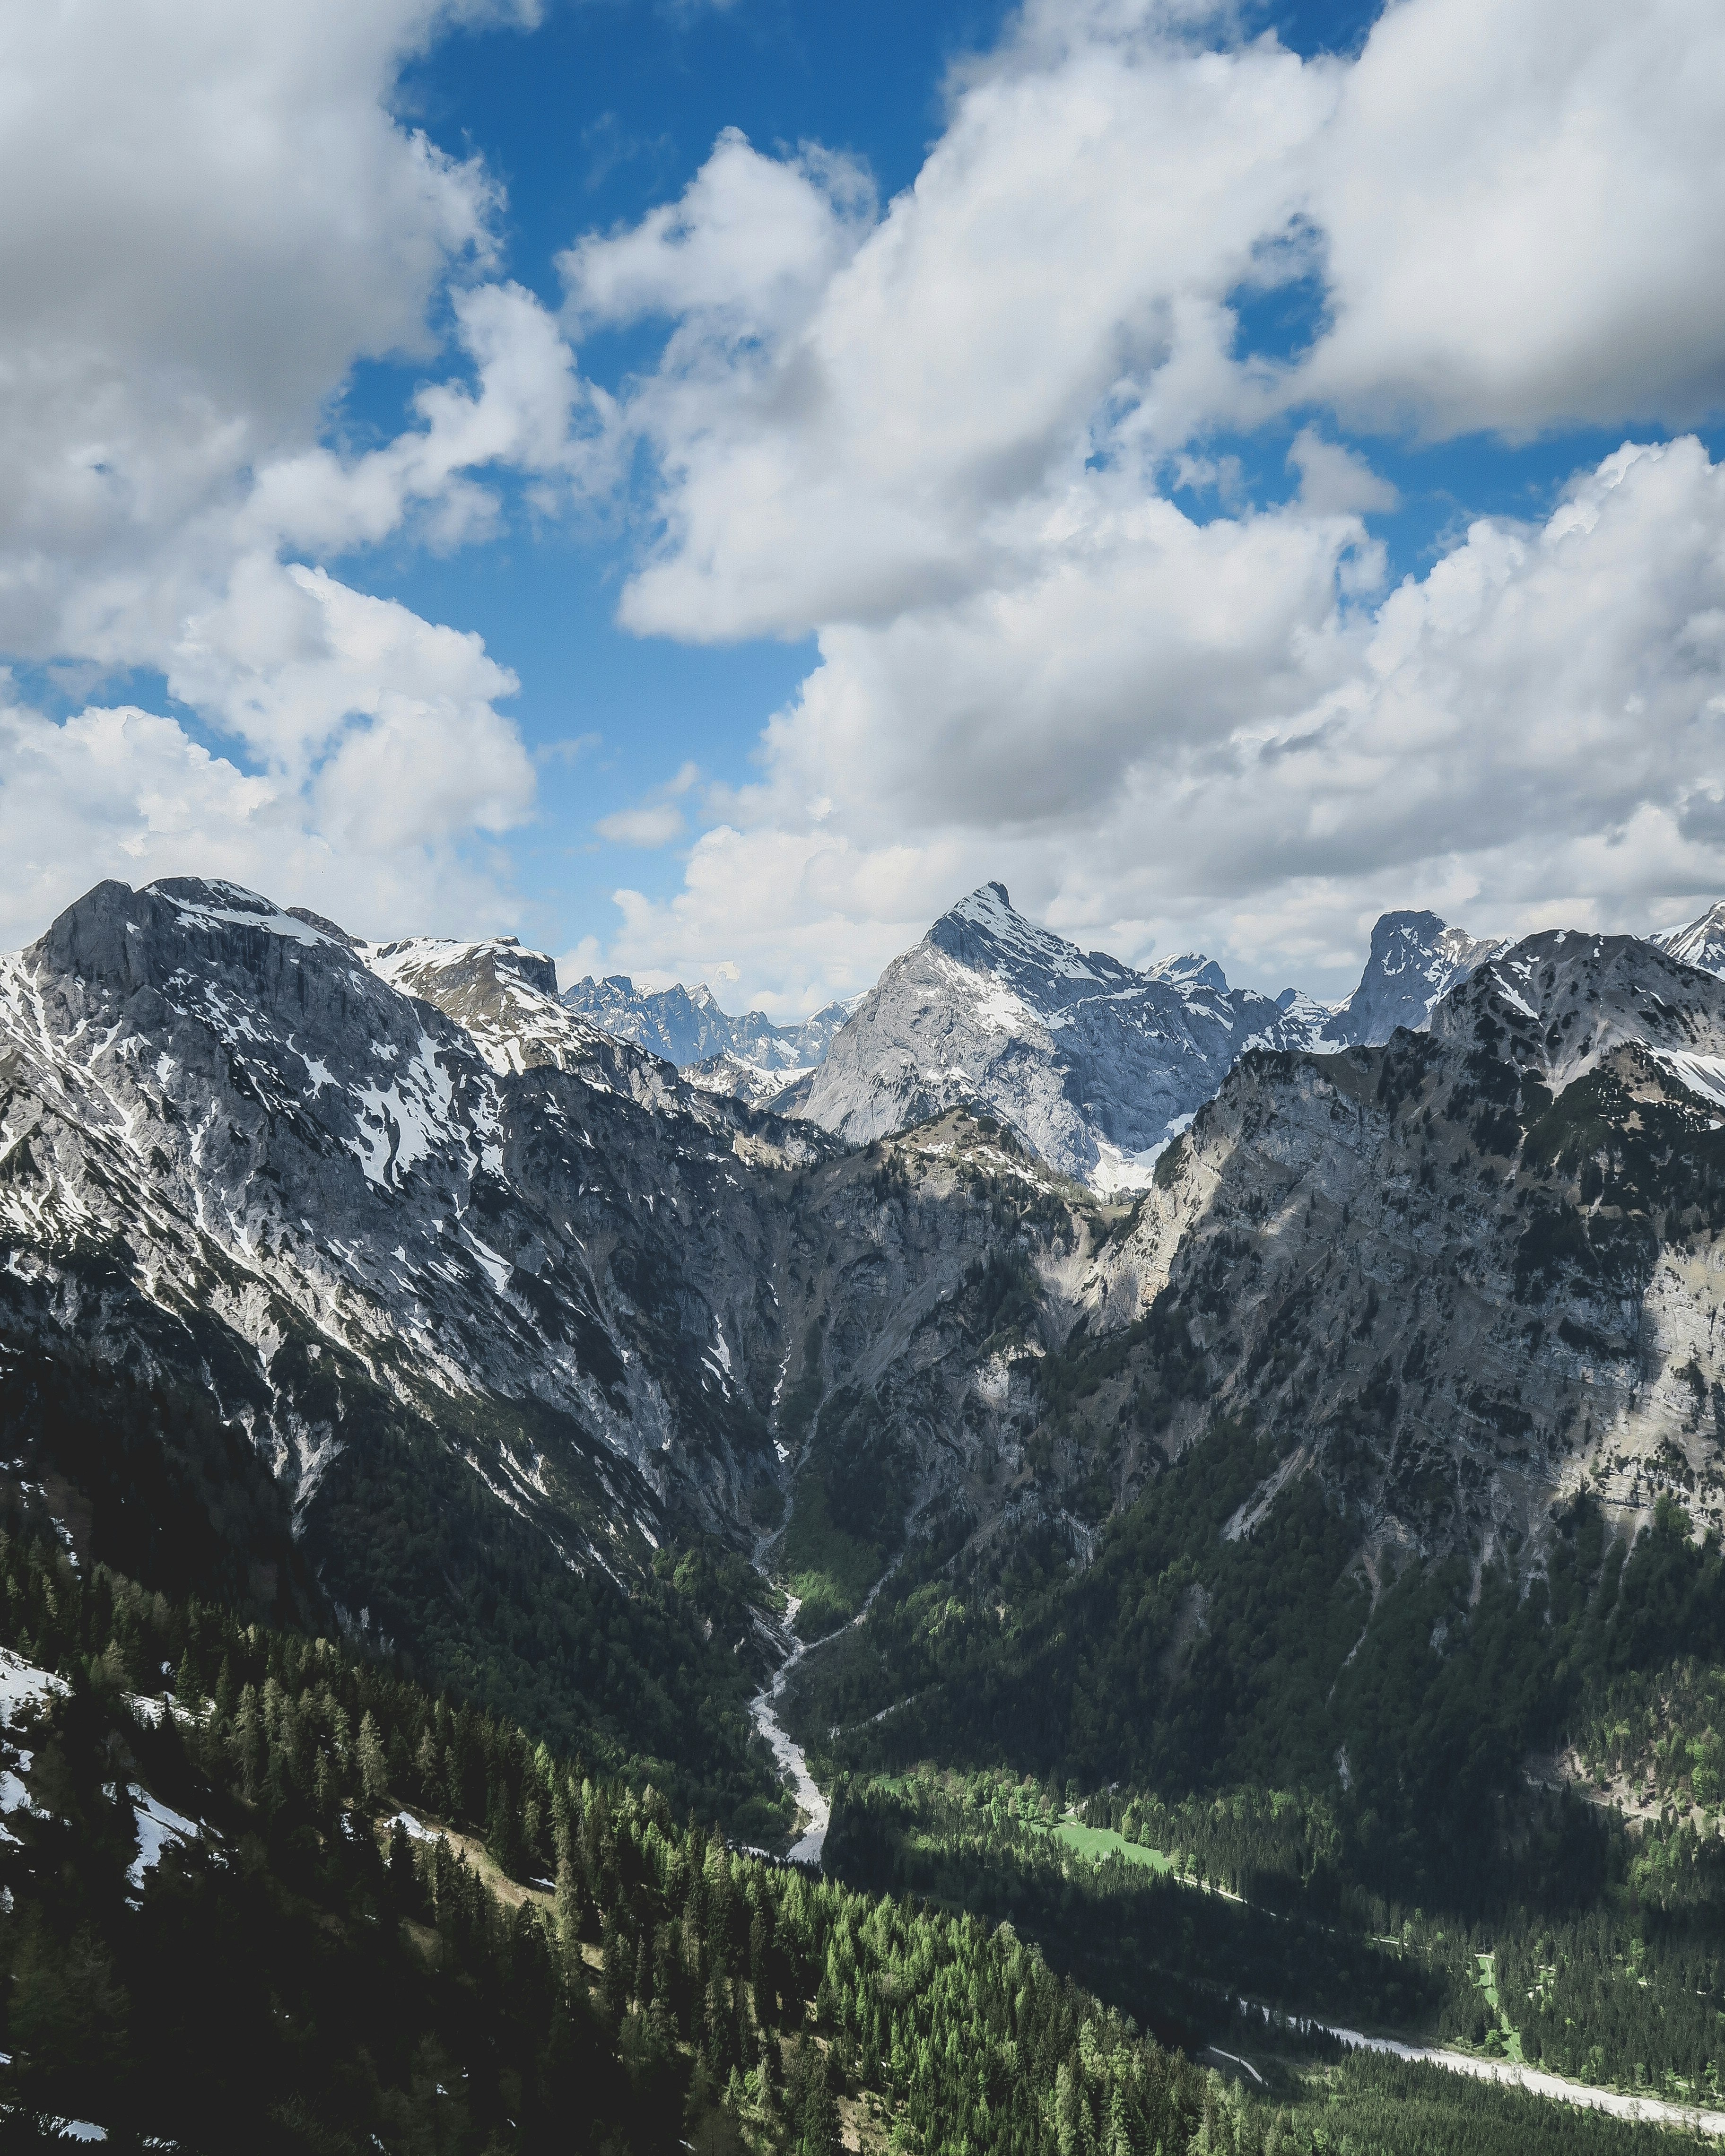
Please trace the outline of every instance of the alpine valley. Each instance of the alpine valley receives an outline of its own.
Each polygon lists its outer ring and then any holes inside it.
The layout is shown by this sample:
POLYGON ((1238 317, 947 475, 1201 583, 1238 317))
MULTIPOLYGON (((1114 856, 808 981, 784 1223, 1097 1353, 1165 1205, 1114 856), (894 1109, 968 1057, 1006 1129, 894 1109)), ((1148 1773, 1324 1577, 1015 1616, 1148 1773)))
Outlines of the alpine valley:
POLYGON ((1725 933, 1723 909, 1654 940, 1569 932, 1481 942, 1425 912, 1385 916, 1346 1004, 1237 989, 1201 954, 1134 968, 1052 935, 989 884, 955 906, 862 997, 791 1029, 614 977, 561 993, 551 961, 510 941, 359 942, 332 921, 221 882, 102 883, 0 968, 0 1676, 7 2130, 49 2141, 74 2118, 130 2147, 1132 2152, 1647 2148, 1725 2127, 1725 933))

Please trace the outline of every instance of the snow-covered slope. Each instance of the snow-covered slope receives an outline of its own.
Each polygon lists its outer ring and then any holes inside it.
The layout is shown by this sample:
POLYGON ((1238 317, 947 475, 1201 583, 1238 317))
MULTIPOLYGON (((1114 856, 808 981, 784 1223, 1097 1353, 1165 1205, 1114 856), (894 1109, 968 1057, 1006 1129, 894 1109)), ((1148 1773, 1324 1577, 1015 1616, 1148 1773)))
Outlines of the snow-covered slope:
MULTIPOLYGON (((612 1546, 649 1535, 666 1501, 735 1509, 734 1491, 772 1458, 752 1408, 705 1368, 720 1314, 681 1282, 740 1146, 752 1161, 807 1162, 821 1142, 689 1087, 663 1065, 596 1034, 555 1002, 546 963, 511 945, 408 945, 369 955, 342 932, 231 886, 171 880, 141 891, 100 885, 27 951, 0 962, 0 1238, 10 1252, 9 1290, 39 1327, 74 1320, 80 1338, 125 1361, 129 1337, 172 1325, 220 1332, 225 1378, 201 1348, 220 1413, 239 1419, 304 1515, 370 1416, 459 1430, 468 1465, 501 1503, 535 1521, 576 1563, 610 1563, 612 1546), (623 1245, 629 1249, 624 1286, 593 1259, 623 1245), (92 1300, 86 1276, 99 1261, 107 1286, 92 1300)), ((734 1269, 716 1264, 710 1285, 722 1299, 734 1269)))
POLYGON ((1725 901, 1721 901, 1693 921, 1657 934, 1651 939, 1680 962, 1725 978, 1725 901))
POLYGON ((1143 1183, 1158 1148, 1179 1131, 1247 1047, 1296 1048, 1313 1044, 1315 1006, 1286 1010, 1267 997, 1230 987, 1219 967, 1199 955, 1181 955, 1141 972, 1101 952, 1086 952, 1018 913, 1004 886, 993 882, 973 893, 934 924, 922 942, 892 963, 836 1036, 798 1111, 853 1144, 909 1126, 960 1101, 975 1101, 1005 1118, 1056 1168, 1103 1190, 1143 1183))
POLYGON ((812 1070, 783 1066, 771 1067, 752 1063, 742 1055, 726 1050, 685 1069, 682 1075, 691 1086, 703 1091, 730 1097, 780 1113, 801 1112, 802 1081, 812 1076, 812 1070))
POLYGON ((662 1058, 609 1034, 558 998, 554 963, 547 955, 523 949, 512 937, 468 942, 422 937, 357 948, 372 972, 403 993, 429 1003, 464 1029, 489 1066, 501 1075, 546 1067, 582 1077, 589 1086, 627 1096, 644 1106, 672 1106, 692 1112, 698 1106, 696 1093, 662 1058))
POLYGON ((1336 1010, 1329 1030, 1343 1043, 1375 1045, 1388 1041, 1398 1026, 1417 1031, 1426 1024, 1440 998, 1480 966, 1507 947, 1502 940, 1475 939, 1429 911, 1409 911, 1386 913, 1376 923, 1361 982, 1351 998, 1336 1010))
POLYGON ((679 983, 663 991, 640 990, 625 975, 584 978, 563 993, 565 1006, 614 1037, 635 1044, 680 1068, 709 1065, 709 1080, 723 1073, 715 1059, 731 1057, 753 1071, 783 1070, 788 1077, 821 1061, 850 1008, 837 1001, 797 1026, 780 1027, 756 1010, 734 1019, 722 1010, 706 983, 691 990, 679 983))

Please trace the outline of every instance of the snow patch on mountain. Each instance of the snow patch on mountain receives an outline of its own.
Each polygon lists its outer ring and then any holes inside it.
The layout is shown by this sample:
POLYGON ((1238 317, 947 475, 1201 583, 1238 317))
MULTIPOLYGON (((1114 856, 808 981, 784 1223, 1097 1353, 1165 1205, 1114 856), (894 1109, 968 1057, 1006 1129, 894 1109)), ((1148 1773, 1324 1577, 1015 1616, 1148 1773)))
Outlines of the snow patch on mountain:
POLYGON ((1291 1014, 1266 996, 1230 987, 1221 967, 1202 954, 1182 953, 1141 971, 1101 951, 1086 952, 1018 912, 1004 886, 993 882, 967 896, 888 968, 836 1036, 798 1111, 851 1144, 864 1143, 967 1103, 1004 1117, 1056 1169, 1108 1193, 1143 1187, 1163 1148, 1248 1048, 1296 1049, 1312 1045, 1314 1024, 1303 1007, 1291 1014))
POLYGON ((690 1085, 706 1092, 737 1099, 752 1106, 778 1112, 794 1111, 783 1105, 788 1089, 797 1088, 812 1076, 814 1067, 769 1067, 756 1064, 728 1050, 685 1068, 682 1075, 690 1085))
POLYGON ((628 976, 616 975, 598 980, 587 977, 563 993, 564 1005, 610 1035, 643 1048, 684 1070, 703 1066, 706 1091, 726 1090, 721 1081, 735 1072, 743 1097, 758 1097, 749 1074, 780 1071, 785 1083, 819 1063, 855 1003, 834 1002, 798 1025, 779 1026, 757 1009, 733 1018, 723 1010, 706 983, 691 989, 680 983, 659 991, 638 988, 628 976))
POLYGON ((1655 1049, 1649 1050, 1656 1061, 1682 1086, 1713 1105, 1725 1109, 1725 1058, 1655 1049))
POLYGON ((1660 932, 1651 939, 1681 963, 1725 978, 1725 901, 1716 904, 1693 921, 1660 932))

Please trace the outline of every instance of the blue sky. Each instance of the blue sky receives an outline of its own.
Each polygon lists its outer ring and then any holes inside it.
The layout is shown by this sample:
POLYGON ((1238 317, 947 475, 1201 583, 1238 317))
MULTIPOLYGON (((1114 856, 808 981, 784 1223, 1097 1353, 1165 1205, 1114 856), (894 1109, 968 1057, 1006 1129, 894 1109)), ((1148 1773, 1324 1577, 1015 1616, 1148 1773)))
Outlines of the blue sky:
MULTIPOLYGON (((864 160, 886 198, 911 185, 941 126, 944 85, 954 64, 992 45, 1009 12, 999 5, 817 7, 783 0, 720 8, 564 0, 531 35, 478 32, 452 37, 404 76, 400 104, 450 149, 477 148, 509 188, 508 268, 553 305, 559 297, 553 259, 578 231, 627 224, 684 188, 722 129, 735 126, 762 149, 814 140, 864 160)), ((405 552, 371 581, 420 611, 471 624, 523 678, 518 716, 536 747, 598 736, 595 745, 542 768, 542 827, 514 842, 535 933, 558 951, 608 926, 610 891, 622 880, 668 896, 680 878, 677 857, 595 840, 590 824, 692 761, 742 783, 766 716, 788 700, 814 661, 809 639, 699 648, 619 632, 612 617, 622 570, 614 546, 524 531, 503 552, 474 548, 444 563, 405 552)), ((1539 517, 1575 470, 1595 464, 1625 438, 1622 428, 1563 428, 1527 443, 1479 434, 1424 445, 1393 434, 1372 440, 1373 463, 1401 492, 1403 506, 1369 519, 1389 547, 1391 576, 1418 572, 1476 515, 1539 517)), ((1356 52, 1379 11, 1374 5, 1260 8, 1252 23, 1301 54, 1356 52)), ((1283 356, 1310 341, 1318 299, 1309 287, 1243 311, 1241 347, 1283 356)), ((1286 422, 1217 444, 1258 476, 1257 500, 1294 491, 1285 459, 1296 426, 1286 422)), ((584 355, 589 372, 613 383, 653 350, 651 331, 584 355)), ((391 375, 378 382, 372 424, 387 430, 399 422, 399 384, 391 375)), ((1183 496, 1198 518, 1219 512, 1213 490, 1183 496)), ((358 385, 348 408, 368 413, 358 385)))
POLYGON ((0 634, 18 704, 0 749, 0 828, 21 835, 8 927, 20 936, 98 873, 229 872, 341 913, 364 932, 514 927, 571 965, 715 978, 723 998, 792 1014, 858 986, 962 889, 994 874, 1052 926, 1136 957, 1198 942, 1256 985, 1343 988, 1381 906, 1430 903, 1481 930, 1574 921, 1641 927, 1717 891, 1724 819, 1712 645, 1725 335, 1717 291, 1725 77, 1707 7, 1449 0, 1209 13, 1172 0, 820 8, 794 0, 496 0, 455 25, 429 0, 259 8, 244 51, 194 8, 167 52, 133 51, 118 0, 21 54, 40 246, 14 241, 13 367, 59 386, 8 449, 23 514, 0 550, 0 634), (109 130, 104 178, 57 143, 80 106, 109 130), (132 85, 156 66, 168 110, 131 139, 132 85))
MULTIPOLYGON (((1001 6, 883 3, 862 8, 791 3, 669 6, 658 0, 560 0, 531 33, 484 28, 454 33, 404 72, 396 106, 457 155, 478 150, 509 192, 503 228, 509 272, 554 307, 561 296, 553 259, 583 231, 625 225, 682 190, 725 127, 737 127, 763 148, 814 140, 865 159, 886 196, 912 182, 939 124, 942 85, 953 59, 991 44, 1007 11, 1001 6)), ((542 762, 539 819, 511 847, 527 907, 522 931, 560 952, 611 926, 610 892, 622 880, 668 896, 680 878, 675 855, 606 844, 591 827, 693 762, 741 783, 766 717, 789 698, 814 660, 810 638, 699 648, 619 631, 613 616, 629 550, 607 536, 538 528, 525 516, 504 545, 466 548, 443 561, 405 547, 391 559, 343 564, 372 588, 434 618, 476 628, 524 684, 512 707, 542 762)), ((357 433, 387 436, 401 424, 403 370, 381 365, 365 370, 346 393, 343 414, 357 433)), ((611 384, 650 355, 659 341, 651 331, 605 338, 583 357, 588 371, 611 384)))

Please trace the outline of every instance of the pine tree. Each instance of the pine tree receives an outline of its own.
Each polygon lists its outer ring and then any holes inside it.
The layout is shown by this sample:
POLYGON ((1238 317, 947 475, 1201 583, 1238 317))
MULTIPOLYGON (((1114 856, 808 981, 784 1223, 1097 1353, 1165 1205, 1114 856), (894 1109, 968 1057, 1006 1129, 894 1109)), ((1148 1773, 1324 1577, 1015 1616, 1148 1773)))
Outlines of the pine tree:
POLYGON ((362 1795, 368 1804, 380 1804, 388 1794, 388 1760, 375 1718, 368 1708, 362 1717, 356 1750, 362 1795))
POLYGON ((174 1682, 175 1697, 181 1705, 189 1709, 196 1707, 202 1701, 203 1692, 193 1661, 189 1641, 181 1659, 174 1682))
POLYGON ((415 1753, 414 1763, 423 1802, 434 1809, 440 1804, 443 1781, 439 1743, 429 1723, 422 1733, 415 1753))
POLYGON ((578 1958, 583 1912, 578 1876, 566 1843, 559 1856, 556 1876, 555 1898, 555 1920, 558 1938, 567 1957, 578 1958))
POLYGON ((487 1853, 506 1876, 517 1877, 524 1869, 519 1817, 506 1784, 499 1781, 491 1789, 488 1809, 486 1840, 487 1853))
POLYGON ((413 1861, 411 1840, 404 1821, 397 1819, 391 1835, 388 1875, 391 1893, 400 1907, 417 1909, 419 1899, 418 1881, 413 1861))
POLYGON ((827 2061, 818 2051, 809 2068, 807 2090, 802 2109, 799 2147, 801 2156, 839 2156, 840 2147, 839 2125, 836 2102, 829 2084, 827 2061))

